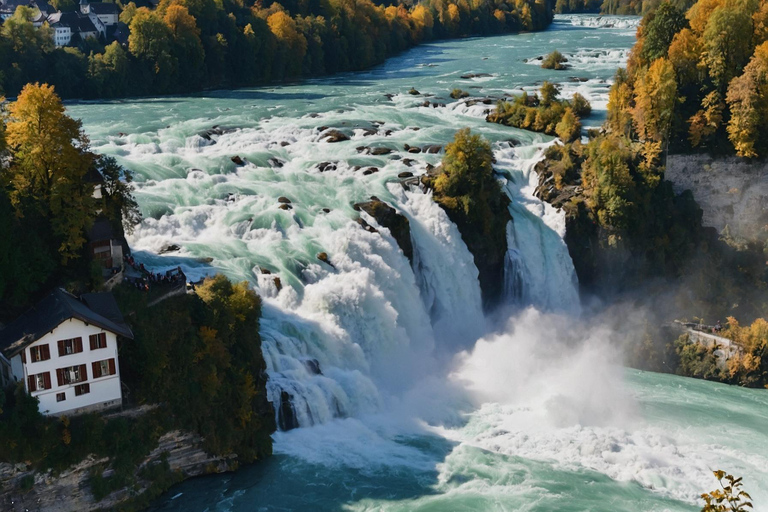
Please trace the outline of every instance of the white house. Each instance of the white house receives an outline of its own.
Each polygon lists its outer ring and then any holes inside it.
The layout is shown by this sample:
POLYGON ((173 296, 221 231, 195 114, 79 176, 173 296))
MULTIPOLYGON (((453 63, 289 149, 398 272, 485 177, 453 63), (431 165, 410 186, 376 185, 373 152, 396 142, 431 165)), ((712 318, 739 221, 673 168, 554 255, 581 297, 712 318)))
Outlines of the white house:
POLYGON ((84 15, 94 16, 98 18, 103 25, 103 26, 108 27, 116 25, 119 20, 119 8, 115 3, 99 2, 89 3, 88 0, 80 0, 80 12, 84 15))
POLYGON ((112 295, 108 293, 90 293, 78 298, 58 288, 29 311, 0 331, 0 374, 9 375, 11 383, 21 381, 31 395, 38 398, 40 412, 49 415, 67 415, 119 406, 122 402, 122 396, 119 369, 117 336, 133 339, 132 332, 125 323, 112 295))

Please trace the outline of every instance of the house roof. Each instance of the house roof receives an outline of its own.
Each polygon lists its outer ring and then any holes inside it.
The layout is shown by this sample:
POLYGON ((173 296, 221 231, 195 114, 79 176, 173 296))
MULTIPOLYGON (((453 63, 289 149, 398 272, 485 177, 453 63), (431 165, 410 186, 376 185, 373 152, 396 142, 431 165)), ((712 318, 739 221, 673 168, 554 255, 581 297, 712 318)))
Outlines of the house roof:
POLYGON ((89 17, 85 16, 78 16, 78 25, 77 25, 79 33, 97 32, 97 29, 89 17))
POLYGON ((117 24, 111 27, 113 31, 111 35, 112 38, 122 45, 127 44, 130 32, 128 25, 122 22, 118 22, 117 24))
POLYGON ((129 327, 125 323, 111 294, 105 293, 86 294, 82 301, 62 289, 56 289, 32 308, 0 331, 0 349, 9 360, 29 345, 43 337, 65 321, 74 318, 128 338, 133 339, 133 335, 129 327))
POLYGON ((90 11, 98 15, 119 14, 119 10, 117 5, 113 3, 99 2, 94 3, 90 3, 89 6, 90 11))

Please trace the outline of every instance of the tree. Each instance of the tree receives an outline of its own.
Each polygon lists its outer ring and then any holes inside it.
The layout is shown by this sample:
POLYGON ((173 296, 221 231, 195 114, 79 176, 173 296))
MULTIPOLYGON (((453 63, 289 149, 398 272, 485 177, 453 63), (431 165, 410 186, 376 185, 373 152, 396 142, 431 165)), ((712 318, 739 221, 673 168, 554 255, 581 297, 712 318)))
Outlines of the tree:
POLYGON ((548 106, 558 99, 559 93, 559 88, 554 84, 550 82, 546 81, 542 85, 540 92, 541 94, 541 104, 544 106, 548 106))
POLYGON ((175 4, 168 7, 165 13, 163 20, 169 28, 173 39, 173 53, 178 63, 178 83, 186 87, 191 87, 202 79, 203 64, 205 55, 200 38, 200 30, 197 26, 195 18, 190 15, 186 7, 175 4))
POLYGON ((689 119, 689 139, 693 147, 697 147, 717 132, 722 122, 724 108, 725 106, 720 95, 717 91, 711 91, 702 101, 702 109, 689 119))
POLYGON ((673 117, 675 105, 677 100, 677 86, 674 68, 666 58, 660 58, 655 61, 636 83, 635 92, 635 106, 632 110, 632 115, 635 128, 641 140, 660 141, 667 141, 673 117))
POLYGON ((700 39, 688 28, 684 28, 674 36, 668 50, 668 56, 677 73, 679 87, 683 89, 690 85, 698 87, 701 80, 700 73, 698 65, 703 51, 700 39))
POLYGON ((130 171, 120 166, 113 157, 105 156, 99 156, 94 164, 105 180, 102 189, 106 215, 113 221, 122 223, 118 228, 132 234, 134 226, 141 222, 142 217, 138 205, 132 195, 132 186, 133 176, 130 171))
POLYGON ((751 497, 747 492, 742 490, 742 478, 737 478, 720 470, 713 472, 719 483, 721 488, 706 494, 702 494, 701 497, 706 503, 701 512, 747 512, 753 508, 751 501, 751 497), (727 481, 727 485, 723 484, 723 480, 727 481))
POLYGON ((581 124, 578 118, 570 107, 566 108, 565 113, 556 127, 556 133, 563 141, 567 143, 577 139, 581 133, 581 124))
POLYGON ((171 30, 158 13, 143 7, 136 10, 130 24, 129 47, 130 52, 150 70, 152 78, 157 88, 161 91, 168 89, 177 66, 177 62, 173 55, 171 45, 173 40, 171 30))
POLYGON ((51 85, 28 84, 10 107, 6 133, 8 146, 13 155, 7 174, 7 180, 11 188, 11 200, 20 216, 28 208, 39 208, 52 224, 53 231, 60 241, 59 252, 64 262, 76 257, 85 240, 85 228, 90 222, 92 190, 83 178, 92 162, 92 156, 87 152, 89 142, 81 128, 81 123, 67 116, 64 107, 51 85))
POLYGON ((767 40, 768 40, 768 3, 764 2, 761 2, 758 8, 753 15, 753 45, 758 46, 767 40))
POLYGON ((633 95, 629 78, 625 70, 620 68, 615 75, 614 83, 609 92, 608 113, 606 125, 609 131, 629 138, 632 128, 632 111, 631 107, 633 99, 633 95))
POLYGON ((281 78, 287 78, 299 76, 301 72, 302 61, 307 50, 307 42, 305 37, 297 29, 296 22, 283 11, 278 11, 270 16, 267 20, 270 30, 276 38, 281 55, 275 60, 280 66, 277 76, 281 78))
POLYGON ((651 62, 659 58, 667 56, 667 52, 675 35, 683 29, 687 27, 688 23, 682 11, 678 9, 668 2, 664 2, 657 9, 646 16, 643 31, 644 42, 642 49, 642 56, 646 61, 651 62), (646 19, 650 21, 645 22, 646 19))
POLYGON ((752 32, 752 21, 750 15, 744 10, 725 5, 714 10, 709 19, 703 34, 704 54, 704 62, 708 68, 710 77, 718 89, 724 92, 730 81, 745 64, 749 58, 751 52, 752 32))
POLYGON ((742 75, 732 80, 729 86, 726 98, 731 114, 727 129, 729 137, 735 148, 738 155, 746 157, 755 157, 768 149, 765 133, 768 128, 768 41, 757 47, 750 62, 745 68, 742 75))

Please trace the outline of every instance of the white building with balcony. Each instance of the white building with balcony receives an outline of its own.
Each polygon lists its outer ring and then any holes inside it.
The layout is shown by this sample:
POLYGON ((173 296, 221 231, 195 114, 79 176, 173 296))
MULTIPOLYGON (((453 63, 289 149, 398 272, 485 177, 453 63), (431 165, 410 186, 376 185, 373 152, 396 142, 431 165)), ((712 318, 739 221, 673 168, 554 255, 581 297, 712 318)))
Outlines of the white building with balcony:
POLYGON ((39 410, 45 415, 68 415, 121 406, 122 396, 119 368, 117 336, 132 339, 132 332, 125 323, 112 295, 108 293, 85 294, 78 298, 58 288, 29 311, 0 331, 0 379, 7 385, 22 381, 28 393, 39 399, 39 410))

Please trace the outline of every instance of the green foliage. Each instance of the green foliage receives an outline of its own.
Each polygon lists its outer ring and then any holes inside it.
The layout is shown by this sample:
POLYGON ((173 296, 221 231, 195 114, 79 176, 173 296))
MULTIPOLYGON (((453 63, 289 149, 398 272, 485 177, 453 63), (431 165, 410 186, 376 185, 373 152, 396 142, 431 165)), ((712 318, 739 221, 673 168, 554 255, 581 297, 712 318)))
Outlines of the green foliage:
POLYGON ((497 105, 496 110, 486 117, 487 121, 559 136, 566 142, 570 142, 579 137, 581 129, 580 114, 585 116, 591 114, 591 107, 588 101, 581 95, 576 93, 570 101, 558 99, 559 91, 556 85, 545 81, 541 89, 541 100, 537 94, 529 96, 526 92, 511 101, 500 101, 497 105))
POLYGON ((437 39, 544 29, 551 23, 553 14, 550 5, 536 0, 519 0, 509 3, 486 0, 466 3, 462 0, 426 0, 410 8, 404 3, 386 6, 367 0, 298 1, 242 3, 205 0, 182 2, 163 0, 154 11, 131 2, 125 5, 119 19, 131 27, 127 51, 114 42, 103 48, 99 41, 81 41, 76 49, 57 49, 53 46, 49 28, 36 29, 31 22, 32 10, 25 7, 4 23, 0 36, 0 89, 13 96, 28 82, 53 83, 64 97, 96 98, 184 92, 206 88, 244 86, 330 73, 365 69, 383 62, 386 58, 422 42, 437 39))
POLYGON ((473 255, 480 274, 480 283, 486 308, 493 306, 501 296, 503 276, 503 259, 507 249, 506 240, 506 226, 510 216, 507 208, 508 200, 493 172, 492 165, 493 156, 489 142, 466 128, 457 132, 452 143, 447 145, 440 174, 435 178, 427 178, 427 183, 434 191, 433 197, 457 225, 468 248, 473 255))
POLYGON ((197 294, 164 301, 150 309, 143 306, 144 296, 132 289, 120 288, 118 298, 124 311, 136 311, 136 315, 130 316, 135 341, 124 346, 120 357, 126 368, 122 373, 134 393, 134 398, 141 402, 164 402, 182 429, 197 432, 204 437, 207 451, 219 454, 238 453, 240 461, 248 462, 271 454, 271 441, 269 436, 274 429, 274 419, 265 395, 266 366, 261 351, 259 332, 260 298, 244 283, 234 285, 221 275, 208 280, 197 289, 197 294))
POLYGON ((751 497, 746 491, 742 490, 742 478, 737 478, 720 470, 713 472, 719 483, 721 488, 705 494, 701 494, 701 498, 706 502, 701 512, 747 512, 753 508, 751 501, 751 497))
POLYGON ((649 62, 666 56, 670 45, 675 35, 689 25, 685 17, 684 12, 668 2, 664 2, 656 9, 643 18, 641 29, 644 40, 641 54, 643 59, 649 62))
POLYGON ((568 61, 558 50, 554 50, 544 58, 542 62, 541 67, 545 69, 549 69, 560 70, 567 69, 567 66, 565 65, 568 61))
POLYGON ((451 91, 450 96, 451 98, 456 99, 460 99, 465 98, 470 96, 469 92, 463 90, 459 88, 456 88, 451 91))

